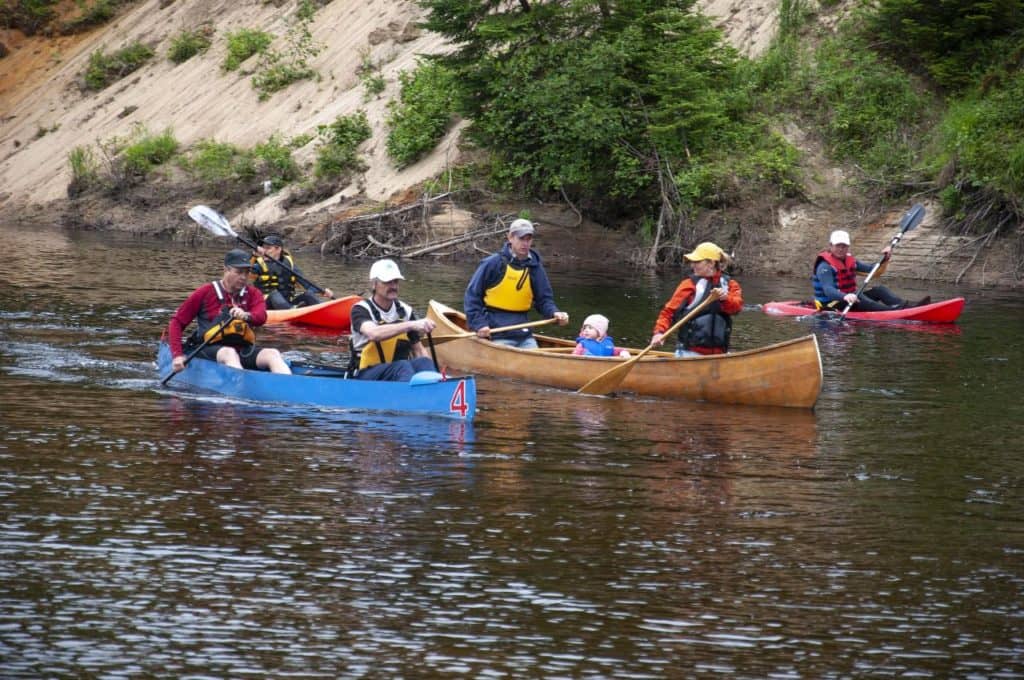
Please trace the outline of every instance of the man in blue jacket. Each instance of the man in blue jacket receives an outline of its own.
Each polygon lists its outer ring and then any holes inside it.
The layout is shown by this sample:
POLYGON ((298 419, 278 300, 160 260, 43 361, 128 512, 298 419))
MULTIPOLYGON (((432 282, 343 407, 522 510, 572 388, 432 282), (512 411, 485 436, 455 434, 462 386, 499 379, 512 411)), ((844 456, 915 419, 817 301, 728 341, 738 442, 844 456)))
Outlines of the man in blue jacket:
POLYGON ((539 254, 531 248, 536 225, 528 220, 517 219, 510 224, 507 242, 499 252, 487 257, 481 262, 468 285, 464 297, 464 306, 469 328, 479 336, 510 346, 525 349, 537 348, 537 344, 529 328, 503 332, 492 336, 490 329, 526 323, 531 306, 545 318, 556 318, 558 325, 567 325, 570 315, 557 309, 553 297, 553 291, 539 254))

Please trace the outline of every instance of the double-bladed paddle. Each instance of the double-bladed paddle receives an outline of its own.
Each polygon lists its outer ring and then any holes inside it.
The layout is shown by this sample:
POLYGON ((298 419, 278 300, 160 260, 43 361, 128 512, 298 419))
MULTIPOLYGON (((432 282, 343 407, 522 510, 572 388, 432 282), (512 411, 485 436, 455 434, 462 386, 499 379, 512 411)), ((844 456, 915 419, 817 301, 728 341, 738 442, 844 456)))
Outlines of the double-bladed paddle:
MULTIPOLYGON (((620 385, 638 361, 656 346, 653 342, 637 354, 624 362, 600 374, 581 387, 577 392, 582 394, 603 395, 613 391, 620 385)), ((720 298, 719 289, 716 288, 699 304, 663 333, 663 337, 670 335, 693 318, 706 307, 720 298)))
MULTIPOLYGON (((490 329, 492 335, 508 331, 541 326, 550 324, 556 322, 557 318, 550 318, 541 320, 512 325, 490 329)), ((477 337, 476 332, 470 331, 461 332, 444 335, 432 336, 433 343, 441 343, 454 340, 477 337)))
MULTIPOLYGON (((915 204, 903 217, 899 224, 899 232, 890 240, 890 256, 893 249, 897 247, 905 233, 910 231, 917 227, 923 219, 925 212, 925 208, 920 204, 915 204)), ((866 287, 884 261, 883 259, 874 265, 861 285, 856 292, 857 299, 862 294, 866 287)), ((839 318, 842 321, 855 303, 848 303, 846 307, 842 312, 839 318)))
MULTIPOLYGON (((258 248, 257 244, 234 231, 229 222, 222 214, 205 205, 196 205, 188 210, 188 215, 201 226, 210 232, 218 236, 233 237, 254 251, 258 248)), ((307 289, 317 293, 324 293, 325 289, 310 281, 282 260, 276 260, 275 262, 294 276, 307 289)))

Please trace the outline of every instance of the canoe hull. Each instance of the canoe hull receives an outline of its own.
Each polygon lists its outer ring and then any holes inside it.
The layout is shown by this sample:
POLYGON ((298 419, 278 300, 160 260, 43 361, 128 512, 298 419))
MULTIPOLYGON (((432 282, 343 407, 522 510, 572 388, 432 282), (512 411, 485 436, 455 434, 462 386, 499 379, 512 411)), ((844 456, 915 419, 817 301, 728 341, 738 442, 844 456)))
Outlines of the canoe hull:
POLYGON ((318 304, 284 310, 268 310, 267 324, 294 323, 333 329, 342 332, 348 332, 350 325, 350 314, 352 306, 361 299, 360 296, 353 295, 325 301, 318 304))
MULTIPOLYGON (((849 312, 845 318, 853 320, 872 321, 914 321, 932 323, 954 323, 959 317, 965 304, 965 299, 961 297, 951 299, 911 308, 878 312, 849 312)), ((763 311, 768 314, 788 316, 806 316, 810 315, 833 316, 838 312, 830 311, 824 312, 818 311, 812 306, 796 301, 783 301, 781 302, 768 302, 763 305, 763 311)))
MULTIPOLYGON (((708 357, 680 358, 661 356, 640 359, 628 374, 618 391, 668 398, 731 404, 812 408, 820 393, 823 379, 820 355, 815 335, 808 336, 758 349, 708 357)), ((474 337, 437 343, 436 350, 439 362, 450 369, 516 379, 538 384, 574 390, 624 360, 612 357, 582 357, 569 354, 511 348, 474 337)), ((464 330, 465 315, 432 300, 427 314, 438 326, 437 335, 452 334, 464 330)), ((543 348, 572 348, 573 342, 539 335, 534 335, 543 348)))
MULTIPOLYGON (((278 375, 262 371, 234 369, 205 359, 195 359, 169 382, 170 386, 183 385, 231 397, 252 401, 345 409, 383 411, 431 415, 471 421, 476 411, 476 390, 474 377, 469 376, 419 384, 397 382, 349 380, 342 377, 343 371, 327 367, 293 367, 308 374, 278 375)), ((158 349, 157 364, 160 377, 170 374, 171 359, 169 347, 162 341, 158 349)))

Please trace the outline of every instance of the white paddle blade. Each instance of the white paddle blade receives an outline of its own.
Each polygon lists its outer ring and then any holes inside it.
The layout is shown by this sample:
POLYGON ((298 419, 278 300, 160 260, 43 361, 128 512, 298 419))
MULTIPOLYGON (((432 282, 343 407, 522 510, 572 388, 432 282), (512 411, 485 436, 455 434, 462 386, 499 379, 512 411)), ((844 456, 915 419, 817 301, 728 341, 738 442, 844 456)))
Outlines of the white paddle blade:
POLYGON ((231 228, 230 224, 225 217, 216 211, 209 207, 204 205, 196 205, 188 210, 188 215, 205 229, 218 236, 231 237, 238 237, 235 231, 231 228))

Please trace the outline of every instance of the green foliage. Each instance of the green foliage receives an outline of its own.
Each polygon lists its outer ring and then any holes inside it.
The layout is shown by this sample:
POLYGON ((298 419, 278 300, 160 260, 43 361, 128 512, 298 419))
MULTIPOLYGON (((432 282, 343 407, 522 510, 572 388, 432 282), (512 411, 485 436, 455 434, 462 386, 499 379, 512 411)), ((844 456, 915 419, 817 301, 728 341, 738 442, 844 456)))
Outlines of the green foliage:
POLYGON ((941 86, 953 90, 963 90, 978 82, 990 67, 1008 56, 1007 43, 1024 32, 1024 4, 1017 0, 878 0, 876 7, 865 15, 864 34, 887 53, 905 65, 922 69, 941 86))
POLYGON ((98 176, 98 166, 94 154, 89 146, 75 146, 68 154, 69 163, 72 173, 72 181, 77 187, 83 188, 95 182, 98 176))
POLYGON ((167 55, 168 59, 176 64, 181 64, 196 55, 207 51, 211 44, 211 30, 183 30, 173 37, 167 55))
POLYGON ((152 134, 143 127, 135 129, 131 142, 122 148, 119 155, 123 167, 127 175, 146 175, 156 167, 170 160, 176 154, 179 144, 170 128, 159 134, 152 134))
POLYGON ((313 133, 302 133, 294 137, 288 142, 287 146, 292 149, 298 149, 304 147, 316 137, 313 133))
POLYGON ((317 152, 315 171, 317 177, 323 179, 339 179, 364 168, 364 164, 357 155, 358 146, 364 141, 370 138, 372 131, 364 111, 360 111, 348 116, 339 116, 332 124, 318 126, 318 131, 323 141, 317 152))
POLYGON ((280 141, 278 137, 273 136, 265 142, 248 151, 229 143, 206 140, 199 141, 181 161, 182 167, 201 180, 209 184, 230 183, 247 183, 257 179, 269 179, 276 190, 300 178, 299 167, 292 158, 290 149, 280 141))
POLYGON ((284 52, 268 49, 261 53, 261 60, 253 79, 253 86, 258 91, 260 101, 265 100, 272 94, 299 80, 317 78, 319 73, 309 65, 309 61, 321 51, 321 46, 314 42, 309 27, 309 19, 300 19, 289 30, 286 37, 287 46, 284 52))
POLYGON ((210 140, 200 140, 193 147, 190 153, 182 161, 182 165, 195 176, 208 183, 215 183, 225 181, 249 181, 255 176, 256 171, 252 156, 232 144, 210 140))
POLYGON ((1020 135, 1024 127, 1024 72, 1018 71, 1004 87, 985 94, 966 98, 951 105, 938 129, 939 154, 933 160, 937 167, 954 158, 959 168, 959 177, 972 185, 992 188, 1018 202, 1024 199, 1024 136, 1020 135))
POLYGON ((451 72, 442 65, 428 61, 420 63, 413 73, 403 72, 400 76, 401 89, 398 102, 390 102, 387 123, 389 130, 386 145, 387 153, 400 168, 411 164, 432 150, 445 134, 452 118, 454 85, 451 72))
POLYGON ((258 162, 258 172, 261 177, 266 177, 270 179, 275 189, 279 189, 287 184, 298 180, 302 174, 298 165, 292 157, 290 147, 275 135, 270 138, 265 142, 257 145, 253 150, 253 154, 258 162))
POLYGON ((228 33, 225 38, 227 43, 227 53, 221 68, 225 71, 233 71, 238 69, 242 62, 256 54, 265 52, 269 47, 274 37, 268 33, 253 29, 242 28, 236 31, 228 33))
POLYGON ((33 35, 48 24, 56 16, 52 6, 57 4, 57 0, 5 0, 0 6, 0 26, 20 30, 29 36, 33 35))
POLYGON ((97 91, 135 71, 154 55, 154 51, 148 46, 136 41, 109 55, 101 50, 97 50, 91 54, 84 76, 84 81, 86 89, 97 91))
POLYGON ((74 33, 86 30, 106 23, 116 15, 117 5, 121 3, 116 0, 94 0, 88 5, 82 0, 77 0, 82 12, 79 15, 63 25, 62 30, 66 33, 74 33))

